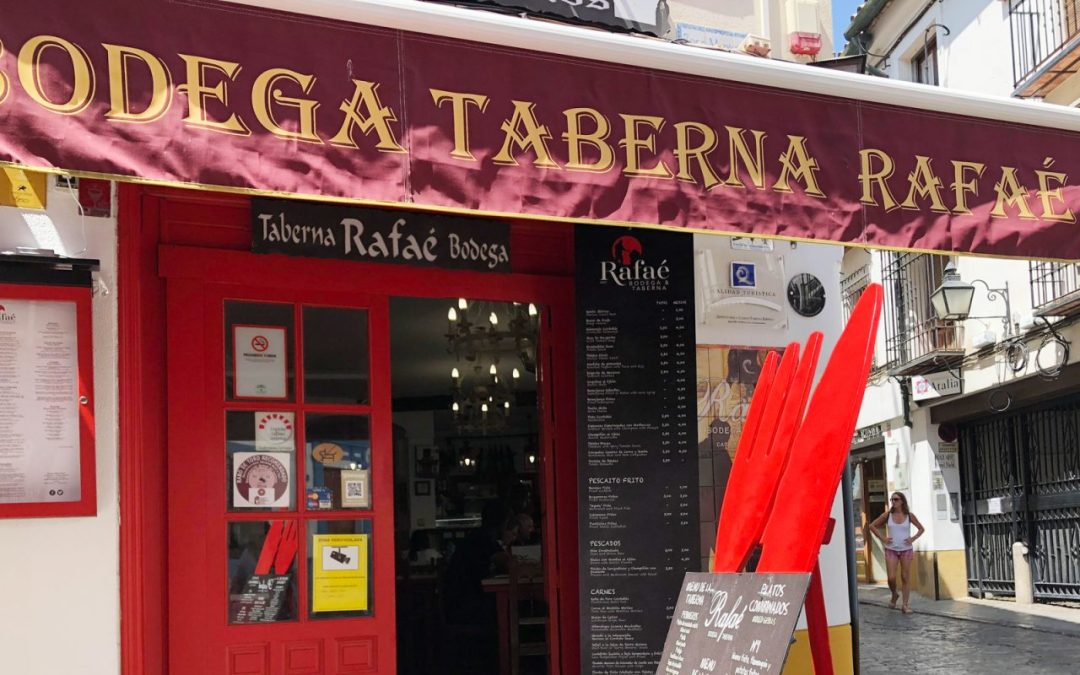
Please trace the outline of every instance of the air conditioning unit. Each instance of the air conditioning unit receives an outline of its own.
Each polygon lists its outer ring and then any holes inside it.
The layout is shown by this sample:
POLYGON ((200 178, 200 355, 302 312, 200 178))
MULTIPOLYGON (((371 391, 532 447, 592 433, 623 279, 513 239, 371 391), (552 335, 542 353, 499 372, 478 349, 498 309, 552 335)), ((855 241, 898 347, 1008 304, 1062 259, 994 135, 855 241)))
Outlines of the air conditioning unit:
POLYGON ((752 55, 765 57, 771 52, 771 44, 769 39, 749 33, 743 40, 739 48, 739 50, 752 55))
POLYGON ((792 54, 814 56, 820 52, 822 43, 822 36, 818 33, 814 33, 797 31, 790 34, 789 48, 792 54))

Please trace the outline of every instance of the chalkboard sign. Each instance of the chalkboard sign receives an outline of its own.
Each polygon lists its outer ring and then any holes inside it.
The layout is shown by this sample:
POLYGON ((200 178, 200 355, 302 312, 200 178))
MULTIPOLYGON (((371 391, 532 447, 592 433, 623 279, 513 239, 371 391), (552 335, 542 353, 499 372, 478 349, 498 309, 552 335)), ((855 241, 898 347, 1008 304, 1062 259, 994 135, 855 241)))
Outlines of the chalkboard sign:
POLYGON ((655 675, 780 675, 810 580, 810 574, 725 574, 687 573, 684 579, 659 666, 655 675))

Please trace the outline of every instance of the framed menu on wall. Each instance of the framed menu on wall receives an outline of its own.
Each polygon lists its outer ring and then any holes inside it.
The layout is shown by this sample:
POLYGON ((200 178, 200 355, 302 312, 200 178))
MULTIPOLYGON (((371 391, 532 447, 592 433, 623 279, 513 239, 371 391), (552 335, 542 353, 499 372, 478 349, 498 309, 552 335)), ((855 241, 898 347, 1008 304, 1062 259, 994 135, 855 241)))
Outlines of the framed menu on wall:
POLYGON ((95 515, 96 511, 91 308, 91 289, 87 286, 0 284, 0 517, 22 517, 95 515))

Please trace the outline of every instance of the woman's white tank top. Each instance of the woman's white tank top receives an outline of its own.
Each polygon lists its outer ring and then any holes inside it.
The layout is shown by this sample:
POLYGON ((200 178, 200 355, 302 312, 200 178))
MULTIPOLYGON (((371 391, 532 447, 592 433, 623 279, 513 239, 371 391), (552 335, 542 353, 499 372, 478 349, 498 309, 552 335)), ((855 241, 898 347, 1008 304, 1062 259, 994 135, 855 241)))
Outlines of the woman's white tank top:
POLYGON ((889 513, 887 520, 888 530, 888 535, 891 539, 893 543, 888 544, 887 548, 898 551, 904 551, 913 549, 911 544, 905 542, 911 535, 911 525, 910 518, 905 515, 904 520, 900 523, 895 522, 892 513, 889 513))

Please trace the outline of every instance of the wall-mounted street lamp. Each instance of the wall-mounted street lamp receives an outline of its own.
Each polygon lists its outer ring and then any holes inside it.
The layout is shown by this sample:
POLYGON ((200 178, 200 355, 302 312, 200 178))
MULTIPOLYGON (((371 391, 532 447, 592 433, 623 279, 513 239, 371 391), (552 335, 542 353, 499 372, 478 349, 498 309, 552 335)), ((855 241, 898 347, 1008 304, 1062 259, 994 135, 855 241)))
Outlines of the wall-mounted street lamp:
POLYGON ((1001 288, 991 288, 984 280, 976 279, 969 283, 961 280, 954 264, 950 262, 945 268, 941 285, 931 295, 931 303, 938 318, 942 320, 961 321, 968 319, 978 319, 982 320, 999 319, 1003 322, 1005 338, 1012 335, 1012 314, 1008 286, 1001 288), (969 316, 976 283, 981 284, 986 288, 988 301, 995 301, 1000 297, 1005 303, 1005 314, 992 316, 969 316))

